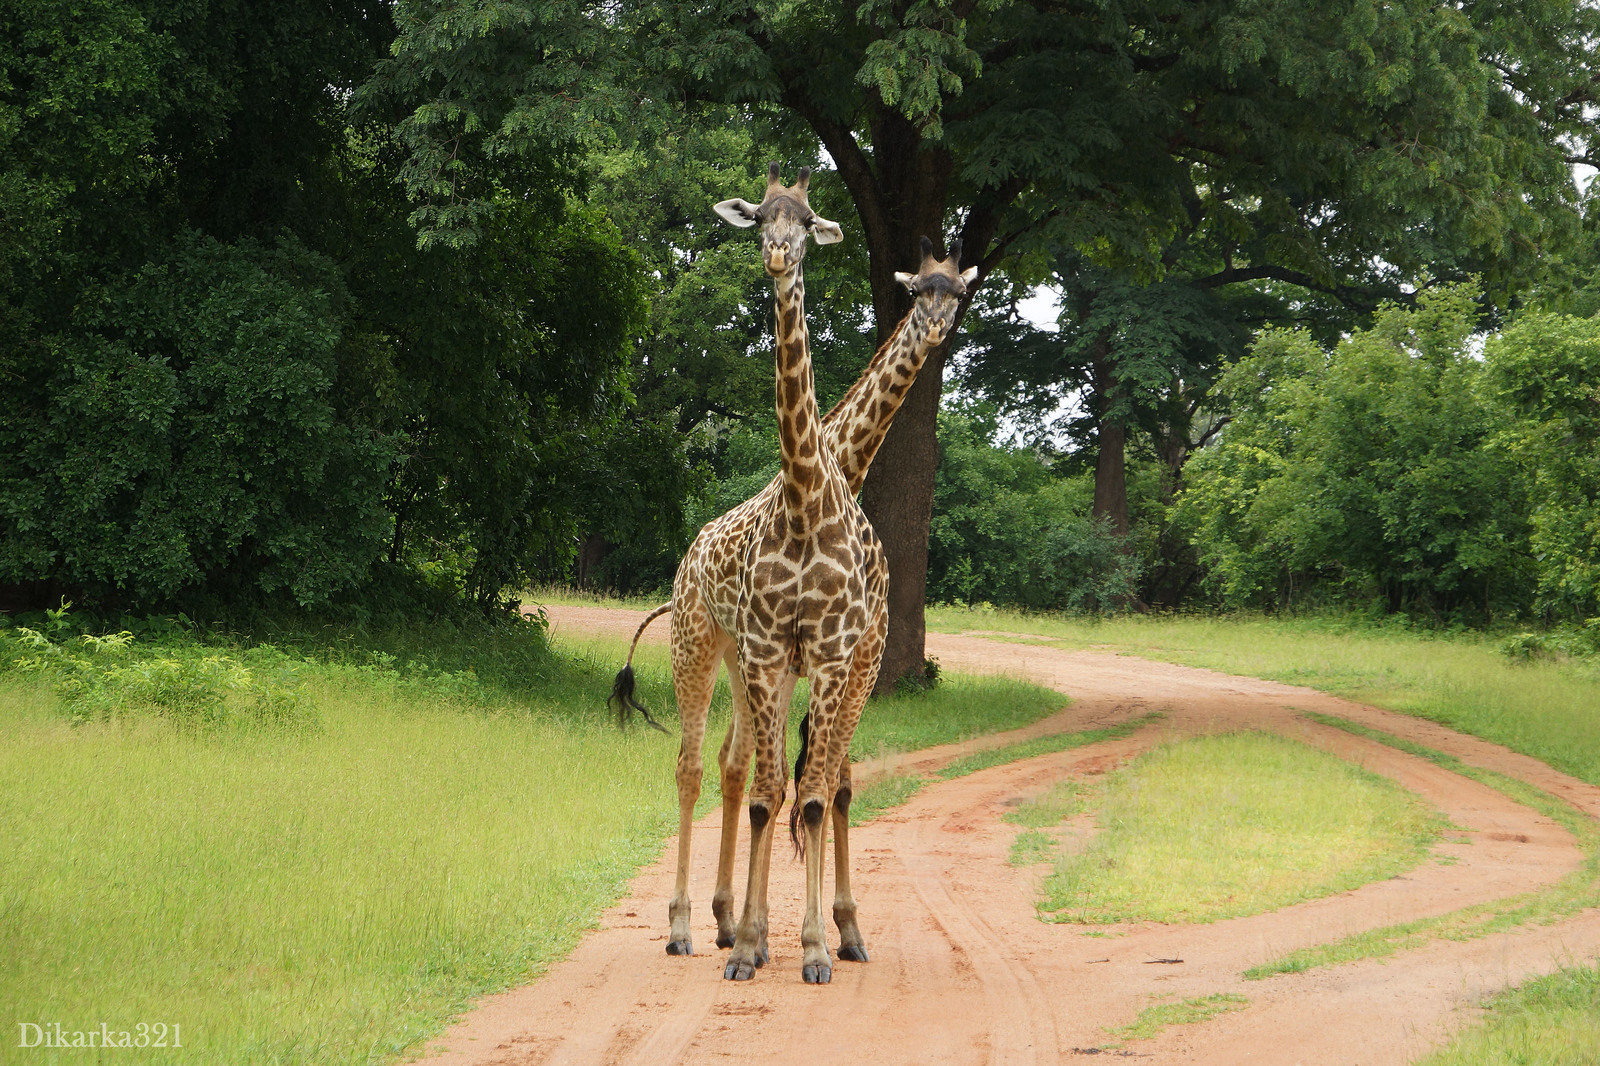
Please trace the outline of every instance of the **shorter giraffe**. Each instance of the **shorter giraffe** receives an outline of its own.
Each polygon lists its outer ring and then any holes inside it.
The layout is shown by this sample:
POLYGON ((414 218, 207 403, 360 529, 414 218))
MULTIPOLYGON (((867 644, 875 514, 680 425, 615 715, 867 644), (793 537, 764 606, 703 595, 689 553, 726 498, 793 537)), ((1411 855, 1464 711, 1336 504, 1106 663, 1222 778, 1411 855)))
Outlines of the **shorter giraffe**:
MULTIPOLYGON (((931 241, 923 237, 920 272, 895 275, 917 297, 913 307, 858 380, 823 421, 823 448, 835 455, 853 494, 858 490, 900 404, 930 350, 945 338, 978 268, 959 271, 960 241, 954 242, 946 259, 935 257, 931 241)), ((681 808, 677 886, 671 910, 672 932, 666 948, 670 954, 693 954, 689 932, 688 857, 693 805, 698 800, 701 749, 718 660, 712 658, 709 677, 679 685, 679 710, 684 736, 678 767, 681 808), (697 697, 685 699, 686 689, 697 697)), ((717 604, 722 614, 733 609, 741 557, 734 547, 743 542, 771 495, 781 490, 781 475, 756 496, 707 524, 689 550, 678 571, 700 574, 693 595, 717 604)), ((736 712, 718 759, 722 769, 723 824, 713 911, 718 921, 718 946, 731 947, 735 937, 732 884, 739 806, 749 768, 749 752, 738 726, 746 707, 741 677, 730 646, 722 656, 728 668, 736 712)), ((839 958, 865 962, 868 958, 849 884, 848 811, 851 794, 847 749, 828 759, 839 779, 831 810, 835 841, 835 893, 833 915, 841 936, 839 958)), ((875 680, 876 654, 871 672, 863 671, 848 696, 850 721, 855 721, 875 680)), ((631 664, 619 674, 613 696, 620 712, 645 709, 634 701, 631 664)), ((628 662, 646 626, 681 602, 675 599, 652 612, 636 631, 628 662)), ((708 629, 692 639, 716 641, 720 635, 708 629)), ((674 650, 675 682, 679 682, 679 655, 674 650)), ((674 648, 685 635, 675 623, 674 648)))

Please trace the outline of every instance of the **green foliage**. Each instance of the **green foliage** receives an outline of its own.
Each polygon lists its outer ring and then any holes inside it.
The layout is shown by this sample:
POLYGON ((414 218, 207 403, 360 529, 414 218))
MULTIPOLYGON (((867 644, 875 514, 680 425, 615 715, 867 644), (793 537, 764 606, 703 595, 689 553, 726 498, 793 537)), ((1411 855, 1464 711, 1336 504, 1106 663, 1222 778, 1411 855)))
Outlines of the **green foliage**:
POLYGON ((1083 477, 1057 477, 1031 449, 997 447, 989 443, 995 431, 994 419, 982 410, 947 409, 940 413, 941 462, 938 470, 929 547, 929 598, 954 603, 986 602, 1038 609, 1095 609, 1121 602, 1133 593, 1139 572, 1138 559, 1123 550, 1121 540, 1089 515, 1093 486, 1083 477))
POLYGON ((1491 340, 1485 350, 1488 390, 1506 412, 1499 445, 1524 473, 1529 515, 1528 549, 1534 558, 1537 577, 1536 605, 1547 617, 1584 619, 1600 613, 1600 443, 1600 319, 1530 313, 1491 340))
POLYGON ((222 654, 190 642, 181 641, 148 648, 137 646, 132 632, 65 637, 70 624, 65 609, 50 612, 49 634, 24 626, 0 630, 0 674, 11 671, 40 678, 52 686, 64 711, 75 725, 108 720, 127 714, 154 714, 186 727, 256 726, 301 730, 316 726, 316 712, 304 701, 302 684, 289 658, 271 645, 259 645, 237 655, 222 654))
POLYGON ((87 284, 67 331, 47 338, 52 365, 14 393, 0 432, 0 578, 52 577, 99 600, 121 594, 137 602, 161 601, 230 567, 236 580, 269 591, 286 588, 301 604, 315 602, 363 578, 390 525, 380 497, 389 466, 398 457, 394 440, 369 425, 338 419, 329 395, 338 372, 335 351, 347 305, 340 276, 330 261, 288 238, 269 248, 246 241, 230 245, 190 232, 137 272, 87 284))
POLYGON ((1446 287, 1420 295, 1416 311, 1391 306, 1380 312, 1372 328, 1356 332, 1326 352, 1304 332, 1269 331, 1224 377, 1221 388, 1234 405, 1234 418, 1218 442, 1193 461, 1184 506, 1192 512, 1195 541, 1225 603, 1291 603, 1310 586, 1424 611, 1463 612, 1478 619, 1527 606, 1526 506, 1518 466, 1504 450, 1492 446, 1501 423, 1483 388, 1483 364, 1467 346, 1476 317, 1473 289, 1446 287))
POLYGON ((381 556, 487 608, 532 573, 560 572, 573 557, 578 526, 587 519, 621 541, 681 541, 682 447, 628 431, 628 352, 643 318, 639 262, 600 212, 577 204, 583 174, 565 155, 505 160, 477 193, 498 203, 476 248, 419 252, 403 188, 403 112, 382 92, 354 93, 386 53, 395 30, 387 8, 293 0, 267 5, 159 0, 99 0, 86 4, 0 5, 0 368, 7 404, 0 426, 0 584, 43 583, 104 606, 143 609, 252 600, 324 605, 389 581, 381 556), (670 461, 630 468, 624 458, 660 454, 670 461))

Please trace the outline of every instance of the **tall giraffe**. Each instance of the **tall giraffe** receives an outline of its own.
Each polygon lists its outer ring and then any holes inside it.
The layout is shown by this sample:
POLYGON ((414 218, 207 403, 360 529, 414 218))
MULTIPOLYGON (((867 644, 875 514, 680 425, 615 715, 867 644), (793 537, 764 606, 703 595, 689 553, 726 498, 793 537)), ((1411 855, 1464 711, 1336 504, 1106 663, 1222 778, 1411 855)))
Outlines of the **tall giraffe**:
MULTIPOLYGON (((747 980, 767 958, 767 885, 772 841, 787 785, 784 744, 789 698, 800 675, 811 679, 810 746, 815 753, 796 789, 807 835, 807 900, 802 924, 803 978, 810 984, 832 979, 821 909, 824 820, 838 787, 836 750, 847 750, 859 708, 853 694, 875 675, 887 626, 887 571, 881 548, 832 454, 823 449, 804 311, 803 262, 808 234, 828 244, 842 238, 838 225, 817 217, 807 202, 808 170, 802 170, 794 187, 783 186, 774 162, 761 204, 735 199, 717 205, 718 214, 738 226, 760 226, 763 262, 775 288, 775 390, 782 472, 772 485, 742 508, 744 521, 720 524, 705 552, 690 551, 673 584, 673 678, 680 705, 707 706, 719 659, 728 663, 735 698, 734 724, 723 747, 724 811, 724 861, 729 861, 744 770, 755 755, 749 802, 751 837, 746 898, 724 977, 747 980), (730 575, 726 566, 705 563, 730 556, 737 561, 730 575)), ((678 773, 681 824, 679 880, 670 911, 678 951, 688 950, 687 841, 699 779, 703 727, 683 734, 678 773)), ((714 910, 732 910, 729 898, 714 901, 714 910)))
MULTIPOLYGON (((837 459, 853 496, 858 491, 904 397, 930 350, 944 339, 977 268, 959 272, 960 241, 953 242, 946 259, 940 260, 925 236, 919 273, 894 275, 917 297, 914 305, 853 386, 823 420, 823 447, 837 459)), ((726 661, 736 711, 719 755, 724 811, 713 912, 718 922, 717 945, 730 948, 735 940, 732 881, 740 804, 750 763, 748 732, 740 734, 739 720, 747 712, 737 661, 730 644, 719 655, 683 655, 678 650, 684 643, 717 642, 723 635, 701 626, 673 627, 674 671, 683 739, 679 760, 680 826, 676 888, 670 909, 671 929, 667 952, 692 955, 687 884, 692 814, 701 782, 701 753, 718 657, 726 661), (709 658, 709 677, 694 675, 684 668, 703 670, 709 658)), ((741 555, 738 549, 781 486, 781 473, 763 492, 707 524, 688 551, 678 572, 697 574, 697 594, 708 601, 721 600, 724 615, 735 609, 741 555)), ((846 743, 845 754, 837 760, 839 779, 833 806, 836 893, 832 912, 841 936, 840 959, 868 961, 849 882, 848 821, 851 785, 846 743)), ((876 658, 850 694, 855 722, 876 678, 876 658)), ((631 664, 619 674, 615 696, 622 711, 630 706, 645 711, 633 700, 631 664)), ((652 612, 637 630, 628 660, 647 626, 682 601, 676 586, 673 600, 652 612)))

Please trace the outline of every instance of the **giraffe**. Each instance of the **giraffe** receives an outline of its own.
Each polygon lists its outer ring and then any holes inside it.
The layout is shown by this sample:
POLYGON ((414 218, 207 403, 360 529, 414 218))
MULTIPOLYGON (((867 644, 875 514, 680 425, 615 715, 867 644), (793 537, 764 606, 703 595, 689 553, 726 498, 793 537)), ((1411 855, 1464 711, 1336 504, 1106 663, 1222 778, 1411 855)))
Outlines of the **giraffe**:
MULTIPOLYGON (((713 911, 718 921, 718 946, 735 945, 731 880, 737 836, 737 811, 750 761, 748 706, 732 639, 710 619, 686 617, 673 625, 673 661, 684 737, 679 757, 680 827, 676 888, 669 913, 673 929, 666 948, 670 954, 691 954, 687 868, 693 806, 699 794, 701 748, 718 657, 727 663, 735 707, 734 719, 720 753, 724 817, 713 911)), ((858 381, 823 422, 823 447, 842 467, 851 503, 900 403, 930 349, 942 341, 977 268, 959 273, 959 241, 943 261, 934 256, 931 242, 924 237, 922 267, 917 275, 900 273, 895 276, 917 296, 916 304, 858 381)), ((736 613, 740 548, 782 487, 781 473, 762 493, 705 526, 681 564, 673 600, 652 612, 635 634, 633 648, 650 622, 692 599, 723 618, 736 613)), ((821 774, 838 781, 832 790, 836 889, 832 913, 841 935, 840 958, 867 962, 868 954, 855 919, 856 910, 848 879, 848 808, 851 797, 847 734, 832 747, 821 774)), ((852 673, 841 718, 851 732, 875 679, 884 628, 879 624, 857 656, 862 665, 852 673)), ((717 206, 720 214, 746 226, 773 197, 776 177, 769 174, 768 196, 761 206, 733 200, 717 206)), ((631 707, 644 711, 633 699, 631 663, 619 673, 613 696, 623 714, 631 707)), ((805 787, 803 756, 797 767, 797 808, 805 787)), ((838 228, 823 223, 812 231, 828 236, 838 228)), ((758 966, 766 956, 764 939, 755 957, 758 966)), ((832 972, 807 966, 806 977, 832 972)), ((804 175, 796 187, 804 192, 804 175)))

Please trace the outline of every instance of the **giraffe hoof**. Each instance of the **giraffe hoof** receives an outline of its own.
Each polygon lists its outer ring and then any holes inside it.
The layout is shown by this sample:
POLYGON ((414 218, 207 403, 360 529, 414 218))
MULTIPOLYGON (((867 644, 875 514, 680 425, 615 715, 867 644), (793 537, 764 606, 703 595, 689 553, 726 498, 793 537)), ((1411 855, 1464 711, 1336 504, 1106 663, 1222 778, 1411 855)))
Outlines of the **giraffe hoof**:
POLYGON ((831 982, 831 966, 824 964, 808 964, 803 967, 802 975, 804 982, 808 984, 827 984, 831 982))
POLYGON ((683 940, 673 940, 668 942, 666 946, 666 953, 675 956, 693 956, 692 942, 687 939, 683 940))
POLYGON ((730 948, 734 946, 735 942, 735 935, 731 933, 719 933, 716 939, 716 945, 720 948, 730 948))
POLYGON ((869 962, 868 950, 862 945, 841 945, 838 951, 838 959, 857 962, 869 962))
POLYGON ((730 962, 725 966, 724 980, 747 981, 753 978, 755 971, 755 967, 749 963, 742 963, 730 962))

